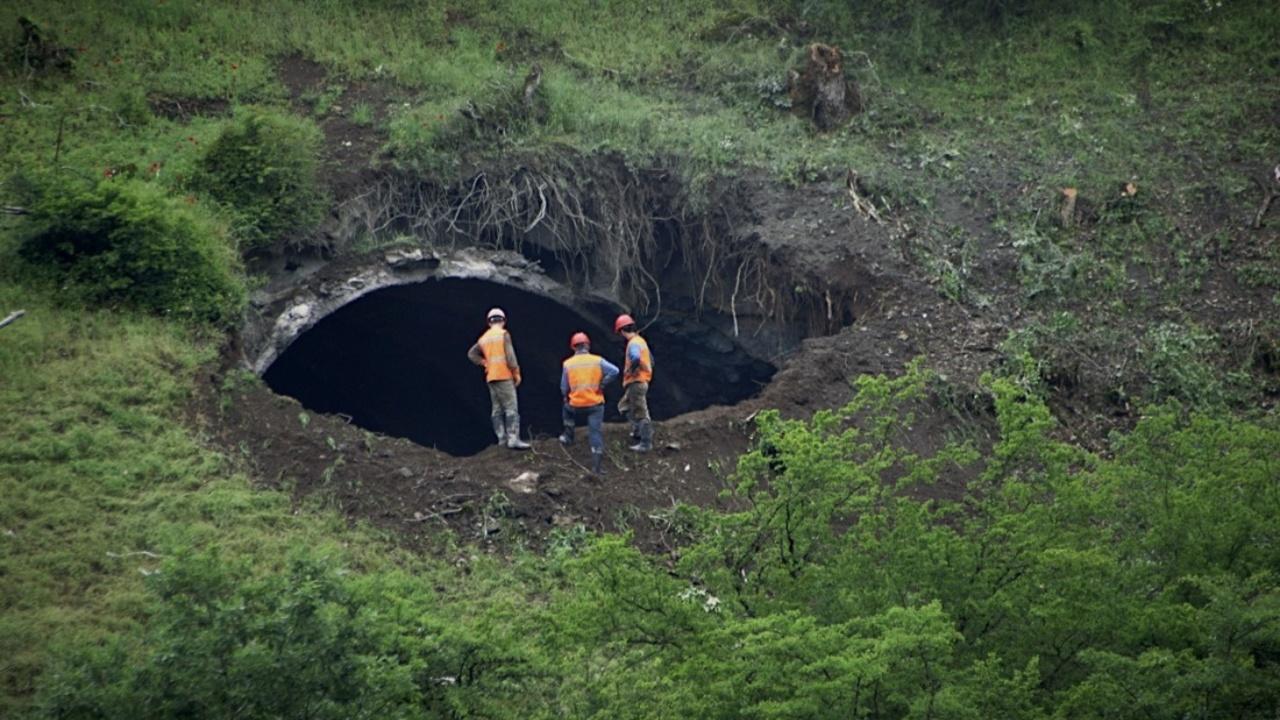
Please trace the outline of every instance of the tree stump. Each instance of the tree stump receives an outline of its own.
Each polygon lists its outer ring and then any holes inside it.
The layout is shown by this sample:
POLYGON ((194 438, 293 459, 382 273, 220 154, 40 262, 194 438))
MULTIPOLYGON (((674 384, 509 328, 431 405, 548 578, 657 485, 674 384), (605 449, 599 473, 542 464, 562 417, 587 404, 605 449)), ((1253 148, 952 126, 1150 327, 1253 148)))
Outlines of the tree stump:
POLYGON ((819 130, 826 131, 834 129, 844 124, 854 115, 862 111, 862 101, 859 88, 855 81, 845 77, 843 66, 843 53, 839 48, 815 42, 808 47, 807 62, 803 70, 790 70, 788 92, 793 109, 809 118, 819 130))

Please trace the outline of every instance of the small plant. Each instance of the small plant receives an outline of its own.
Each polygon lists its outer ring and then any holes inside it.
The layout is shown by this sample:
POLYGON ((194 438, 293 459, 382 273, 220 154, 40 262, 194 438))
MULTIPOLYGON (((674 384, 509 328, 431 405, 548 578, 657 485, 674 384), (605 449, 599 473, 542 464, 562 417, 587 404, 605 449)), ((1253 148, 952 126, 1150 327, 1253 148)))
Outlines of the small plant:
POLYGON ((334 110, 340 109, 336 104, 341 97, 345 89, 342 85, 326 85, 322 89, 304 94, 303 99, 312 105, 313 114, 318 117, 323 116, 334 110))
POLYGON ((228 372, 223 376, 219 388, 219 407, 222 412, 229 411, 235 401, 235 396, 243 392, 256 383, 260 381, 257 375, 246 369, 236 369, 228 372))
POLYGON ((579 555, 592 537, 585 525, 580 522, 566 527, 558 527, 553 529, 548 536, 546 551, 547 556, 557 560, 561 560, 579 555))
POLYGON ((371 107, 366 102, 362 102, 355 105, 351 113, 351 122, 357 125, 366 126, 371 126, 374 121, 374 114, 371 107))
POLYGON ((1225 400, 1227 388, 1211 360, 1211 355, 1217 351, 1217 340, 1214 335, 1194 327, 1186 327, 1170 321, 1153 328, 1147 333, 1139 352, 1145 368, 1150 377, 1152 399, 1158 402, 1172 397, 1197 406, 1218 404, 1225 400))
POLYGON ((321 134, 313 121, 264 109, 251 109, 240 114, 220 135, 201 160, 196 185, 230 208, 235 220, 235 232, 241 241, 243 251, 263 250, 282 240, 305 245, 305 238, 323 218, 327 200, 316 174, 321 134))

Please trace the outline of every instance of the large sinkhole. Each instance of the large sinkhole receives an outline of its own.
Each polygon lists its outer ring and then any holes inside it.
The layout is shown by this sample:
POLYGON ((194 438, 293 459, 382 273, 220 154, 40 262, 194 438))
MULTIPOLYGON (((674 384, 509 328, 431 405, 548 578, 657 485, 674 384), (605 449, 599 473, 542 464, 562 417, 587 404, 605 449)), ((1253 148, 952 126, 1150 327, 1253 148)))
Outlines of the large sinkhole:
MULTIPOLYGON (((347 414, 360 427, 414 441, 459 456, 472 455, 493 444, 488 393, 482 370, 469 362, 465 353, 485 329, 484 315, 491 306, 504 307, 522 371, 519 402, 525 435, 548 436, 560 432, 560 363, 570 354, 567 341, 574 331, 585 330, 593 340, 592 349, 621 367, 624 342, 610 330, 613 314, 608 307, 587 306, 586 315, 558 302, 511 286, 475 279, 447 278, 385 288, 366 295, 333 312, 295 340, 264 374, 265 381, 276 392, 294 397, 313 412, 347 414)), ((755 394, 771 379, 776 367, 750 355, 715 328, 691 316, 667 315, 644 331, 655 356, 655 379, 649 394, 651 415, 660 420, 715 404, 731 404, 755 394)), ((606 390, 606 420, 620 420, 615 406, 622 389, 616 382, 606 390)))

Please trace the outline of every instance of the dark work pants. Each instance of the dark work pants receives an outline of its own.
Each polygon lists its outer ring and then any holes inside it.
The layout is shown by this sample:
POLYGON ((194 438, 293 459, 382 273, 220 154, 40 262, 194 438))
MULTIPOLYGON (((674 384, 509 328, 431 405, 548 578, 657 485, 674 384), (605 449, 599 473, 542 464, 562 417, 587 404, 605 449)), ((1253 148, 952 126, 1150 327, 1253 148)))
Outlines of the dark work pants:
POLYGON ((588 435, 590 446, 594 452, 603 452, 603 441, 602 426, 604 410, 604 403, 593 406, 576 408, 566 403, 562 405, 562 418, 565 429, 572 434, 572 429, 576 426, 578 418, 585 416, 587 420, 589 431, 588 435))

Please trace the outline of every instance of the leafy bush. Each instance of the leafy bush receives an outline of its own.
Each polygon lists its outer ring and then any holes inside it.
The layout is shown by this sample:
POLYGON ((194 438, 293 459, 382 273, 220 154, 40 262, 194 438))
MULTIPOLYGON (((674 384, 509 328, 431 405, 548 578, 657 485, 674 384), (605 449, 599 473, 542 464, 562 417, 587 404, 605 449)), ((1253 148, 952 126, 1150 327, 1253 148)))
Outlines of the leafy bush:
POLYGON ((220 202, 229 206, 235 219, 235 235, 242 241, 242 249, 248 251, 264 249, 282 240, 300 244, 322 219, 327 205, 327 197, 318 180, 318 156, 322 135, 312 120, 263 109, 250 109, 239 114, 212 144, 200 162, 196 185, 220 202))
POLYGON ((30 219, 18 250, 22 257, 85 301, 129 305, 152 312, 214 322, 227 322, 240 310, 246 290, 237 272, 237 262, 219 228, 195 208, 170 198, 154 185, 131 179, 105 178, 91 185, 44 178, 25 181, 30 219))
POLYGON ((503 654, 457 619, 446 622, 434 616, 436 600, 418 579, 395 572, 358 577, 311 550, 293 553, 284 572, 253 578, 246 563, 225 562, 214 553, 176 557, 148 580, 152 596, 159 601, 139 644, 118 640, 69 652, 53 671, 38 700, 43 717, 156 719, 181 717, 218 718, 419 718, 491 716, 484 704, 506 696, 500 685, 520 659, 503 654))
POLYGON ((1139 348, 1139 356, 1149 379, 1147 391, 1152 400, 1163 401, 1172 398, 1197 406, 1220 404, 1228 398, 1231 390, 1229 376, 1225 381, 1212 359, 1218 351, 1218 338, 1211 333, 1192 326, 1186 326, 1173 322, 1165 322, 1150 329, 1139 348))
POLYGON ((735 478, 740 511, 698 513, 699 527, 673 569, 610 537, 594 543, 568 570, 571 586, 556 614, 583 650, 565 664, 602 667, 585 690, 568 683, 560 699, 566 716, 732 718, 923 717, 980 718, 1113 717, 1118 707, 1134 708, 1120 715, 1156 718, 1264 718, 1280 703, 1280 585, 1277 580, 1280 485, 1275 484, 1277 429, 1156 408, 1109 458, 1098 458, 1051 437, 1058 431, 1045 405, 1006 380, 991 380, 1001 438, 983 457, 963 446, 948 446, 928 457, 903 448, 903 440, 920 437, 910 410, 928 386, 914 370, 900 379, 862 378, 853 403, 802 422, 764 411, 757 420, 758 446, 741 458, 735 478), (927 488, 960 467, 977 473, 961 497, 927 488))

